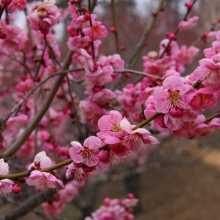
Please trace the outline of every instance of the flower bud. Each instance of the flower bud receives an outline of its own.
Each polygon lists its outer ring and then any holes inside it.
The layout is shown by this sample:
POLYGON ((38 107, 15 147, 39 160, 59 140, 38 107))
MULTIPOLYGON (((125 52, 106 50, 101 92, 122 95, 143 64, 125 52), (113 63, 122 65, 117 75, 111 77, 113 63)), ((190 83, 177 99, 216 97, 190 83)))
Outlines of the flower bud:
POLYGON ((21 190, 21 188, 19 184, 16 183, 12 185, 12 192, 15 194, 19 194, 21 190))

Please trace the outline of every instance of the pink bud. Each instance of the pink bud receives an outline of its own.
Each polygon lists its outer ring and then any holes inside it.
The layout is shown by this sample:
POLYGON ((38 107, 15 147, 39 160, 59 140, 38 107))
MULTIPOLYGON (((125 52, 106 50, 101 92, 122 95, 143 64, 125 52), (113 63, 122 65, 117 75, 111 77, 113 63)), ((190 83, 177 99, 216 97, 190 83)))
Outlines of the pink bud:
POLYGON ((5 33, 1 31, 0 34, 0 39, 5 39, 6 38, 6 34, 5 33))
POLYGON ((134 116, 133 117, 134 121, 139 122, 142 120, 141 115, 140 117, 140 113, 136 113, 132 115, 134 116))
POLYGON ((3 0, 2 3, 6 5, 9 5, 11 2, 11 0, 3 0))
POLYGON ((17 180, 21 183, 24 183, 25 182, 25 178, 22 177, 17 180))
POLYGON ((12 185, 12 192, 15 194, 19 194, 21 190, 21 188, 19 184, 16 183, 12 185))
POLYGON ((125 50, 125 46, 123 45, 121 45, 120 48, 121 51, 125 50))
POLYGON ((86 172, 91 172, 96 168, 94 167, 89 167, 83 164, 82 169, 86 172))
POLYGON ((171 40, 177 41, 176 40, 176 35, 174 33, 170 32, 168 34, 167 32, 167 37, 171 40))
POLYGON ((186 2, 185 5, 189 11, 190 10, 191 10, 193 6, 193 3, 191 2, 186 2))
POLYGON ((127 72, 126 74, 125 72, 125 77, 129 79, 131 76, 131 74, 127 72))
POLYGON ((107 198, 104 199, 104 204, 105 206, 109 206, 110 204, 111 199, 107 197, 107 198))
POLYGON ((130 193, 128 195, 127 193, 127 198, 131 199, 134 198, 134 194, 130 193))
POLYGON ((82 167, 82 163, 77 163, 73 162, 74 166, 77 168, 81 168, 82 167))
POLYGON ((125 220, 133 220, 134 218, 133 214, 129 214, 127 215, 125 220))
POLYGON ((42 140, 47 141, 50 139, 50 135, 47 131, 43 131, 42 130, 41 135, 42 140))
POLYGON ((110 30, 113 34, 114 33, 116 32, 116 28, 115 27, 111 27, 110 30))
POLYGON ((152 16, 156 17, 158 14, 157 12, 152 12, 152 14, 151 12, 152 16))
POLYGON ((98 159, 102 162, 107 163, 105 162, 109 162, 109 153, 107 151, 103 150, 101 150, 98 155, 98 159))
POLYGON ((69 154, 69 148, 65 147, 61 147, 60 149, 59 147, 59 153, 63 156, 68 156, 69 154))

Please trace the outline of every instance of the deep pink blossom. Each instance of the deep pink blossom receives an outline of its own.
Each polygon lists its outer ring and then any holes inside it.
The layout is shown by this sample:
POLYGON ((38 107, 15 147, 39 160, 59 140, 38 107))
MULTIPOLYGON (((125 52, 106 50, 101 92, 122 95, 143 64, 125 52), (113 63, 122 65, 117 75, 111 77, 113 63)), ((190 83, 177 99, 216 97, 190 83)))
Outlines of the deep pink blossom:
POLYGON ((43 151, 39 153, 35 156, 34 161, 29 167, 29 170, 33 168, 36 169, 43 169, 51 166, 52 164, 52 162, 50 158, 46 155, 45 151, 43 151))
POLYGON ((192 28, 196 25, 199 18, 198 16, 193 16, 193 17, 186 20, 182 20, 179 24, 178 26, 179 30, 183 30, 192 28))
POLYGON ((43 3, 38 5, 36 9, 29 15, 26 17, 29 19, 30 23, 30 27, 34 30, 40 30, 42 34, 48 34, 49 32, 50 27, 51 27, 59 22, 58 21, 60 15, 59 10, 55 4, 55 1, 57 0, 44 0, 44 2, 43 3))
POLYGON ((132 208, 136 206, 138 201, 137 199, 136 199, 132 196, 127 196, 127 198, 122 200, 116 199, 105 198, 104 201, 104 205, 103 205, 98 209, 94 212, 92 213, 92 217, 86 217, 85 220, 133 220, 134 218, 134 216, 130 213, 132 210, 132 208))
MULTIPOLYGON (((2 179, 4 180, 0 180, 0 195, 4 195, 5 196, 12 191, 12 185, 15 183, 11 180, 7 179, 2 179)), ((7 175, 9 171, 9 167, 7 163, 5 163, 3 159, 0 159, 0 175, 7 175)))
POLYGON ((58 201, 55 201, 43 203, 43 207, 46 213, 50 216, 55 216, 59 215, 62 210, 64 209, 65 205, 66 204, 62 203, 59 199, 58 201))
POLYGON ((80 162, 79 164, 75 163, 70 163, 72 164, 68 165, 66 172, 66 178, 68 179, 73 176, 75 180, 81 180, 86 175, 84 170, 82 169, 82 165, 80 162))
POLYGON ((24 10, 26 6, 26 0, 12 0, 8 6, 7 5, 7 10, 9 13, 13 13, 16 9, 20 10, 24 10))
POLYGON ((25 179, 26 183, 30 186, 36 186, 37 189, 43 190, 45 188, 57 188, 64 187, 64 186, 61 180, 56 177, 52 174, 47 172, 43 172, 36 170, 35 170, 31 172, 30 176, 25 179))
POLYGON ((130 150, 134 150, 136 148, 145 148, 145 145, 148 144, 159 144, 159 142, 156 138, 152 136, 150 132, 144 128, 138 128, 134 130, 132 129, 136 126, 132 126, 129 121, 125 118, 120 122, 120 124, 121 128, 128 133, 124 136, 122 142, 123 145, 127 146, 130 150))
MULTIPOLYGON (((113 138, 119 138, 123 137, 124 133, 124 132, 120 126, 120 123, 122 119, 122 115, 117 111, 113 110, 109 112, 109 115, 105 115, 100 118, 98 122, 98 126, 100 130, 97 134, 98 137, 105 140, 108 138, 108 139, 113 138)), ((109 144, 111 143, 109 142, 108 142, 109 144)))
POLYGON ((95 166, 99 163, 98 154, 99 151, 98 148, 101 147, 101 141, 98 137, 92 136, 91 136, 86 139, 85 140, 83 146, 78 142, 74 141, 70 142, 73 147, 71 147, 69 151, 71 159, 76 163, 82 163, 89 167, 91 167, 95 166))
POLYGON ((72 182, 68 182, 64 187, 64 188, 59 190, 58 193, 60 200, 63 203, 68 203, 73 200, 74 197, 78 194, 78 190, 76 186, 74 184, 75 181, 70 181, 72 182))
POLYGON ((194 109, 206 109, 213 108, 216 104, 217 101, 215 96, 211 90, 207 88, 204 88, 197 90, 193 93, 192 93, 187 97, 189 105, 194 109))
POLYGON ((102 22, 94 22, 92 25, 92 27, 85 28, 83 29, 83 33, 87 36, 93 41, 100 39, 98 38, 106 37, 108 33, 106 28, 100 23, 102 22))
POLYGON ((185 109, 189 108, 185 100, 186 95, 192 87, 193 86, 188 85, 184 85, 183 81, 178 77, 174 76, 171 76, 166 78, 163 82, 163 86, 161 87, 156 87, 154 90, 153 96, 155 100, 155 110, 161 113, 168 113, 171 109, 176 108, 185 109))

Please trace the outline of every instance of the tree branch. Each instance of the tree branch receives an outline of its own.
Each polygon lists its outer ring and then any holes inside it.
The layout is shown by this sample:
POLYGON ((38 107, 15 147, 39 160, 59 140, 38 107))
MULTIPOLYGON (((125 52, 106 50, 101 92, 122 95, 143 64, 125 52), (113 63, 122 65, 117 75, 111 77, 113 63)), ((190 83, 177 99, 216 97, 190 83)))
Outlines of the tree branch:
POLYGON ((33 196, 26 200, 26 201, 16 208, 12 210, 6 214, 0 217, 0 220, 15 220, 23 216, 28 213, 32 210, 40 205, 44 202, 49 201, 47 200, 52 200, 53 196, 54 195, 56 191, 54 190, 45 190, 40 193, 33 196))
MULTIPOLYGON (((17 140, 9 147, 3 152, 3 155, 0 155, 0 157, 9 157, 15 154, 24 143, 29 136, 39 123, 42 118, 48 109, 51 103, 65 76, 64 74, 63 74, 58 77, 45 100, 42 104, 42 106, 37 113, 28 126, 17 140)), ((69 52, 64 63, 63 67, 61 71, 67 70, 71 63, 72 53, 72 52, 69 52)))

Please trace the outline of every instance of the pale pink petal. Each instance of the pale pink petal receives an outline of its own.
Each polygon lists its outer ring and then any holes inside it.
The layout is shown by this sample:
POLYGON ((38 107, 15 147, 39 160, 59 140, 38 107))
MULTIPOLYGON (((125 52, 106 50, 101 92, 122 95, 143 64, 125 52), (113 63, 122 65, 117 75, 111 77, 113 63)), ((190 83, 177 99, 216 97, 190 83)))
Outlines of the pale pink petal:
POLYGON ((74 146, 70 148, 69 151, 70 156, 73 161, 77 163, 81 163, 83 159, 81 153, 84 149, 81 145, 72 145, 74 146))
POLYGON ((88 147, 90 149, 99 149, 97 148, 101 147, 101 142, 100 138, 93 136, 88 137, 90 138, 85 139, 84 143, 84 147, 88 147))
POLYGON ((114 144, 122 142, 120 141, 122 140, 116 137, 111 136, 107 138, 103 141, 107 144, 114 144))
POLYGON ((9 171, 9 167, 7 163, 4 162, 4 159, 0 159, 0 174, 3 175, 7 175, 9 171))
POLYGON ((132 127, 129 121, 125 118, 120 122, 120 127, 125 131, 130 134, 131 132, 132 134, 132 127))

